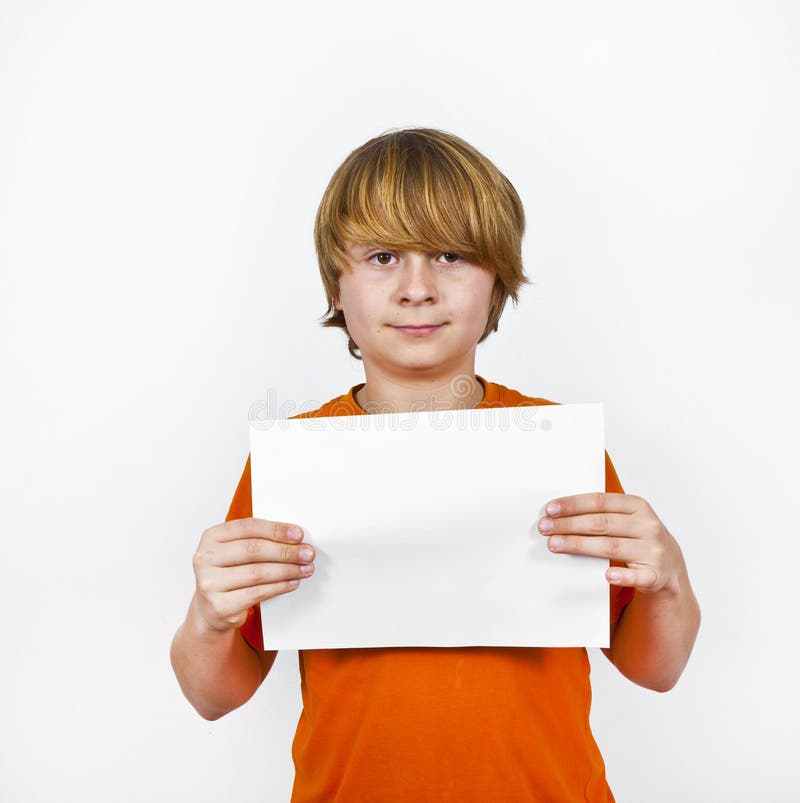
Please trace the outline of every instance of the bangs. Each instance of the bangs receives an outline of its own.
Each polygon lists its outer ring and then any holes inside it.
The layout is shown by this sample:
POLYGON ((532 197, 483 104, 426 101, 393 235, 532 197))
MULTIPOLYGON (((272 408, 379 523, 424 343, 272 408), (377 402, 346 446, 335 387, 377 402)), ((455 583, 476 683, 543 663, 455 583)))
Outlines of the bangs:
POLYGON ((461 163, 442 150, 429 147, 425 141, 413 140, 401 149, 391 141, 376 143, 350 170, 339 189, 338 208, 331 210, 333 227, 343 249, 345 240, 360 245, 375 245, 407 250, 451 250, 470 260, 487 261, 491 249, 486 246, 491 238, 487 221, 481 219, 479 197, 475 190, 476 182, 485 184, 487 178, 469 174, 461 163))

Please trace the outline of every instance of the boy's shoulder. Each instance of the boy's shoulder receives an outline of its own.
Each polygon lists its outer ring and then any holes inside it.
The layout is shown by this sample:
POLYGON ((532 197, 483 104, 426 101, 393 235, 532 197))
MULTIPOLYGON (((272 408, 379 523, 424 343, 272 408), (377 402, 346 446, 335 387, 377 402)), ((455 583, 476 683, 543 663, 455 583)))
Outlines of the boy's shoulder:
MULTIPOLYGON (((499 383, 492 382, 477 374, 476 378, 483 384, 485 391, 483 400, 477 405, 477 409, 502 407, 553 405, 560 403, 545 398, 528 395, 499 383)), ((351 387, 347 392, 331 399, 314 409, 301 412, 289 418, 311 418, 366 414, 355 399, 355 395, 364 384, 360 383, 351 387)))
POLYGON ((536 406, 547 405, 554 405, 560 403, 541 397, 528 395, 499 383, 491 382, 478 375, 475 376, 482 381, 486 389, 483 401, 479 404, 477 408, 494 407, 536 406))
POLYGON ((331 399, 314 409, 301 412, 295 415, 289 416, 290 419, 296 419, 350 415, 366 414, 364 410, 357 404, 354 394, 362 385, 355 385, 346 393, 331 399))

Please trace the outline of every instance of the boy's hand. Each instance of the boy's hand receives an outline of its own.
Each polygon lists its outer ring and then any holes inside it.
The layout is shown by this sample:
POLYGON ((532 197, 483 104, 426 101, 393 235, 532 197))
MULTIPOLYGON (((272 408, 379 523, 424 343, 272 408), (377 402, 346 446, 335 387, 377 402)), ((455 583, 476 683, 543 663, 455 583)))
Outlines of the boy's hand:
POLYGON ((539 531, 548 537, 548 547, 554 552, 600 557, 625 563, 626 567, 610 567, 606 572, 606 578, 613 585, 633 587, 642 592, 656 592, 665 588, 677 590, 679 577, 687 571, 679 545, 646 501, 638 496, 616 493, 587 493, 552 499, 545 508, 548 515, 539 520, 539 531))
POLYGON ((196 587, 193 603, 200 618, 209 629, 223 631, 239 627, 244 623, 249 608, 266 599, 294 590, 301 579, 309 576, 313 571, 314 548, 302 543, 303 529, 288 524, 256 518, 247 518, 228 521, 205 530, 193 559, 196 587))

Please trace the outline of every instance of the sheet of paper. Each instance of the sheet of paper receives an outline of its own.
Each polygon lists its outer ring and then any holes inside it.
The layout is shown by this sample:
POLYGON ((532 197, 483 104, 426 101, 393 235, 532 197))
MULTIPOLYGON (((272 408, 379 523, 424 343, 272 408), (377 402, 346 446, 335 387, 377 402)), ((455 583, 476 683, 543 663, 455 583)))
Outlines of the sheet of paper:
POLYGON ((603 405, 599 403, 343 416, 250 422, 253 516, 302 525, 306 541, 316 547, 315 572, 295 590, 261 603, 265 650, 403 646, 609 646, 609 588, 604 576, 607 560, 551 553, 536 526, 547 501, 556 496, 605 490, 603 405))

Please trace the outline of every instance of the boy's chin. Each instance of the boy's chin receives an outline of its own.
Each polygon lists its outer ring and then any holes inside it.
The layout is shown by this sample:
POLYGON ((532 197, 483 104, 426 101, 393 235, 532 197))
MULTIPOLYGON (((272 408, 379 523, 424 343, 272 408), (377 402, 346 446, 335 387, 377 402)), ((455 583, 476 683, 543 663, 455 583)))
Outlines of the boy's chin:
POLYGON ((450 370, 451 361, 442 359, 442 354, 416 355, 411 354, 402 356, 394 355, 388 357, 384 355, 373 358, 362 353, 362 359, 366 367, 384 371, 390 373, 407 373, 433 375, 443 374, 450 370))

